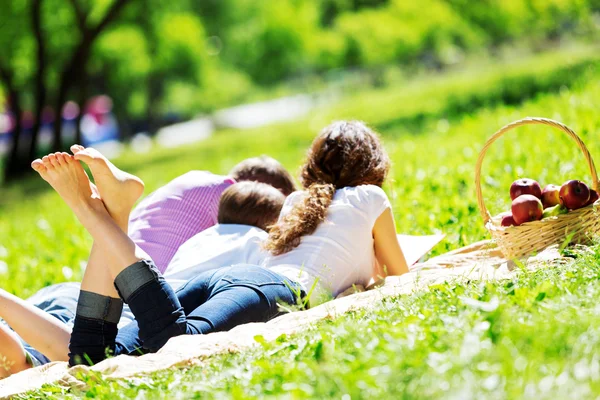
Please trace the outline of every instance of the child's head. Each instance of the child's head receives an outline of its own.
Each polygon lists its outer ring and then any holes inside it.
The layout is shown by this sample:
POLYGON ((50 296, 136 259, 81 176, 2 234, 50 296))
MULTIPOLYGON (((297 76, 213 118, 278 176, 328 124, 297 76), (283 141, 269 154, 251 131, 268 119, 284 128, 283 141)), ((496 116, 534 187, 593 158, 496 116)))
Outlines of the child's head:
POLYGON ((340 121, 327 126, 312 143, 307 156, 307 160, 301 171, 301 183, 308 193, 303 202, 296 204, 293 209, 272 228, 265 246, 275 255, 286 253, 298 245, 302 236, 311 234, 325 218, 327 210, 337 189, 368 184, 382 186, 389 169, 389 159, 377 135, 362 122, 354 121, 340 121))
POLYGON ((237 181, 250 181, 261 182, 272 186, 278 189, 286 196, 296 190, 292 177, 288 171, 276 160, 268 156, 262 155, 263 156, 246 159, 234 166, 229 175, 237 181))
POLYGON ((276 223, 286 197, 278 190, 272 186, 259 182, 245 181, 236 183, 227 188, 222 194, 220 200, 218 214, 218 223, 223 224, 237 224, 254 226, 264 230, 276 223))
POLYGON ((389 167, 389 159, 377 135, 363 123, 358 121, 338 121, 324 128, 313 142, 309 150, 306 162, 302 169, 301 176, 301 181, 304 188, 308 188, 313 184, 332 184, 336 189, 369 184, 381 186, 385 180, 389 167))

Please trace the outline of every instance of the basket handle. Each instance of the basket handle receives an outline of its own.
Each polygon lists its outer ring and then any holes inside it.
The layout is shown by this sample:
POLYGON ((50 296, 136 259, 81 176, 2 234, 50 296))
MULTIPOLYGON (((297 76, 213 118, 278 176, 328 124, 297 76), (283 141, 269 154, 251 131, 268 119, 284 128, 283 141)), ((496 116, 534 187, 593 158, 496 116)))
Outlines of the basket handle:
POLYGON ((487 224, 492 218, 484 203, 481 185, 481 169, 484 158, 489 147, 501 136, 505 133, 520 126, 527 125, 533 125, 540 124, 550 126, 561 130, 567 134, 575 141, 582 152, 586 160, 592 176, 592 188, 597 191, 599 185, 598 178, 594 162, 587 148, 579 136, 573 131, 565 125, 559 122, 549 119, 537 117, 528 117, 518 120, 506 125, 500 129, 489 138, 482 149, 479 155, 476 166, 475 179, 477 198, 480 211, 484 224, 487 224))

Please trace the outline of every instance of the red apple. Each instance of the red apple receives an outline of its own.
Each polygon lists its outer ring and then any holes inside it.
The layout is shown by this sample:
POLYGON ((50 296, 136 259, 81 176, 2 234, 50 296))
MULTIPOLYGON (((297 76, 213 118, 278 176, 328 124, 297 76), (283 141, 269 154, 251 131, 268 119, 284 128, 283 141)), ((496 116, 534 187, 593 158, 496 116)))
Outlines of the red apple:
POLYGON ((541 200, 543 205, 544 209, 555 206, 560 204, 560 186, 552 184, 548 184, 550 185, 545 186, 542 192, 541 200))
POLYGON ((571 180, 566 182, 562 185, 559 193, 560 199, 562 204, 569 209, 577 209, 585 206, 588 202, 590 198, 590 190, 588 186, 584 183, 578 180, 571 180))
POLYGON ((513 226, 517 225, 512 215, 513 214, 503 215, 501 222, 501 226, 506 227, 513 226))
POLYGON ((524 178, 523 179, 519 179, 513 182, 510 188, 510 194, 511 200, 515 200, 518 197, 525 194, 532 195, 541 200, 542 195, 542 191, 540 186, 538 182, 532 179, 524 178))
POLYGON ((597 191, 592 189, 590 189, 590 198, 587 203, 586 206, 594 203, 599 199, 599 195, 597 191))
POLYGON ((511 208, 513 218, 516 224, 520 225, 526 222, 538 220, 542 219, 543 210, 543 206, 541 202, 537 197, 528 194, 524 194, 513 200, 511 208))

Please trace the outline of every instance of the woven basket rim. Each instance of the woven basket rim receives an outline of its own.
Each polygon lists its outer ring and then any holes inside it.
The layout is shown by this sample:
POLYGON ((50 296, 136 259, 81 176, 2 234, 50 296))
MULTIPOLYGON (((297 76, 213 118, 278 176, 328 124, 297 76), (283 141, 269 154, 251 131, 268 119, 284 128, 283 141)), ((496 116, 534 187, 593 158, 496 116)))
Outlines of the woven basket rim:
POLYGON ((528 227, 532 227, 541 226, 549 223, 553 223, 560 219, 576 217, 576 214, 580 214, 584 212, 589 211, 588 209, 592 208, 596 211, 600 206, 600 199, 593 203, 584 207, 578 209, 570 210, 566 213, 554 216, 544 218, 540 220, 526 222, 520 225, 508 226, 507 227, 496 224, 495 222, 501 214, 499 214, 493 217, 485 224, 486 228, 488 227, 500 232, 510 230, 514 230, 511 228, 528 227))

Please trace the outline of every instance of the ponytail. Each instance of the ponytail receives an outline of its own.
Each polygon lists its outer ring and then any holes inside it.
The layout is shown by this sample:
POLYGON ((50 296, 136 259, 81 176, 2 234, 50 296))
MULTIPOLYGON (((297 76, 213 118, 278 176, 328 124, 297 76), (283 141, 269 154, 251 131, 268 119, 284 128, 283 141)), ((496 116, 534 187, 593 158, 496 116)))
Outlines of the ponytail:
POLYGON ((314 183, 308 187, 306 196, 302 202, 294 206, 290 212, 286 215, 275 225, 270 229, 269 236, 264 247, 274 255, 281 255, 291 250, 299 245, 302 236, 309 235, 313 233, 321 222, 323 222, 326 216, 327 210, 332 201, 335 190, 335 186, 331 184, 318 184, 314 183))

